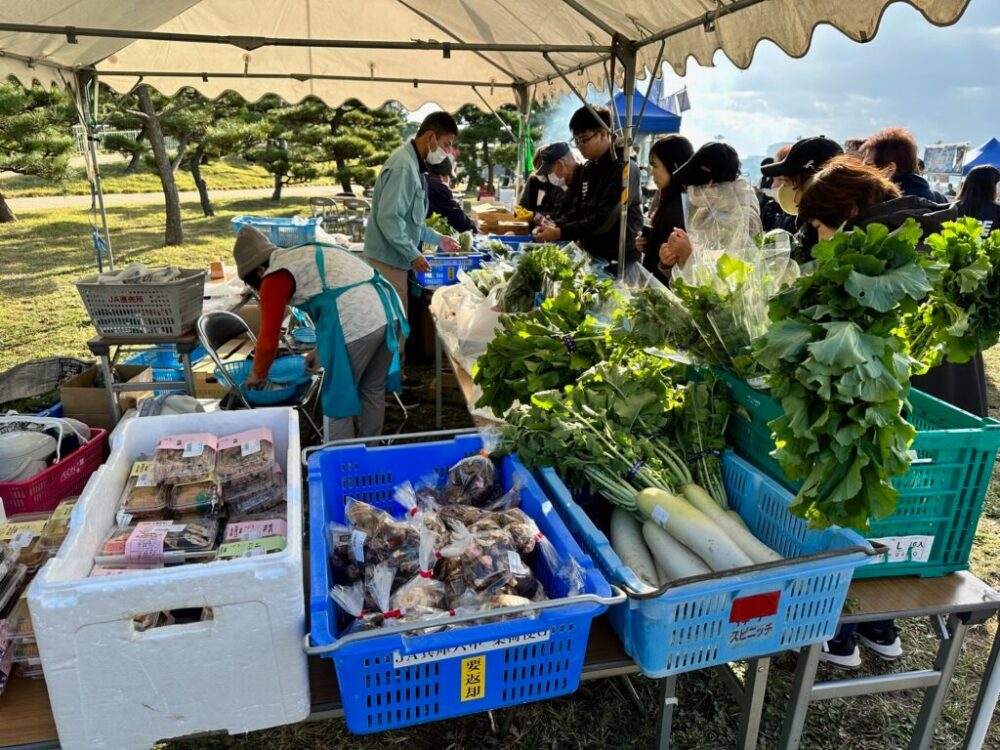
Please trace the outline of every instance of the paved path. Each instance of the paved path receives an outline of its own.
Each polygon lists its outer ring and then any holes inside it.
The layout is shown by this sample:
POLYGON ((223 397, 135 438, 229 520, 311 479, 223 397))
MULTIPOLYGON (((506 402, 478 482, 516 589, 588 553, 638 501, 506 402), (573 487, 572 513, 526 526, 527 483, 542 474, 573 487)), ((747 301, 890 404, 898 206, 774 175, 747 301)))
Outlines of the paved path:
MULTIPOLYGON (((75 208, 88 209, 91 204, 89 195, 69 195, 65 196, 48 196, 24 198, 12 197, 7 199, 14 212, 43 210, 57 208, 75 208)), ((131 205, 163 205, 164 201, 162 191, 153 193, 105 194, 105 205, 109 207, 131 205)), ((210 197, 214 200, 263 199, 269 198, 273 191, 270 187, 257 189, 209 190, 210 197)), ((291 197, 332 196, 342 190, 339 185, 307 185, 285 187, 282 192, 283 198, 291 197)), ((180 202, 197 202, 199 198, 197 191, 180 191, 180 202)))

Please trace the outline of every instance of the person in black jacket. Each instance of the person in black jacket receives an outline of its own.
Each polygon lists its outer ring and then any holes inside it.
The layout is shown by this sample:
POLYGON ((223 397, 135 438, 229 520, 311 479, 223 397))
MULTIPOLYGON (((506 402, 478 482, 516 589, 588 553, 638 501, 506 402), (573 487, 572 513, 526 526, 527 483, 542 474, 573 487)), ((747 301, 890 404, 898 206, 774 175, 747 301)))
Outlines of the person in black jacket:
POLYGON ((938 203, 938 196, 932 191, 928 182, 918 174, 919 166, 918 148, 915 140, 908 130, 898 127, 891 127, 883 130, 869 137, 861 147, 860 154, 864 163, 886 172, 890 178, 899 188, 903 196, 919 197, 931 202, 938 203))
MULTIPOLYGON (((534 231, 535 239, 540 242, 567 241, 577 242, 592 256, 610 262, 609 272, 614 273, 619 259, 619 246, 623 161, 614 146, 610 128, 612 115, 606 107, 580 107, 569 121, 575 144, 587 161, 579 171, 578 180, 579 190, 573 210, 555 221, 556 227, 540 227, 534 231)), ((638 261, 641 255, 635 247, 635 240, 642 226, 642 217, 639 168, 635 161, 630 160, 625 263, 638 261)))
POLYGON ((960 188, 955 205, 958 216, 974 218, 984 223, 984 237, 995 230, 1000 229, 1000 207, 997 203, 997 188, 1000 181, 1000 170, 991 165, 981 165, 972 169, 966 177, 960 188))
POLYGON ((428 201, 428 207, 427 216, 436 213, 443 217, 456 232, 469 231, 475 233, 477 229, 475 222, 464 212, 461 205, 456 199, 450 187, 450 181, 453 173, 454 165, 451 157, 447 157, 441 163, 434 165, 427 163, 426 168, 426 174, 428 201))
MULTIPOLYGON (((784 213, 792 217, 797 217, 799 200, 812 177, 827 163, 833 158, 842 154, 843 150, 838 143, 822 135, 799 140, 791 146, 783 158, 761 167, 762 174, 773 179, 775 200, 784 213)), ((815 229, 807 223, 796 221, 794 233, 801 250, 793 256, 798 263, 810 260, 810 251, 818 242, 815 229)), ((776 223, 775 228, 789 229, 787 224, 776 223)))
POLYGON ((569 143, 557 142, 545 146, 536 153, 534 161, 535 172, 522 194, 520 205, 535 212, 535 224, 556 223, 575 206, 577 179, 580 169, 569 143), (537 189, 532 206, 530 196, 526 195, 531 187, 531 180, 536 181, 537 189))
POLYGON ((683 186, 672 178, 673 173, 693 156, 694 151, 690 142, 683 136, 675 134, 666 136, 655 142, 650 150, 650 167, 652 178, 658 189, 657 198, 654 202, 655 207, 636 242, 637 249, 643 253, 643 267, 650 271, 661 283, 668 284, 670 279, 660 270, 659 253, 661 246, 666 245, 671 234, 676 229, 684 229, 685 224, 684 207, 682 198, 683 186))

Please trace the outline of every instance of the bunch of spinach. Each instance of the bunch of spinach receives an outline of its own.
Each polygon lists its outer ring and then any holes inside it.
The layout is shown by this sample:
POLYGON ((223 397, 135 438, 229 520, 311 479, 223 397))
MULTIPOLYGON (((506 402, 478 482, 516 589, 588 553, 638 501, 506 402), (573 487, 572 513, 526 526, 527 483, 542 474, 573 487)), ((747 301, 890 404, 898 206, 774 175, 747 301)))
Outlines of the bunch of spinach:
POLYGON ((957 364, 967 362, 978 352, 996 344, 1000 333, 1000 232, 996 232, 989 238, 983 238, 983 225, 974 219, 967 218, 946 223, 940 233, 932 234, 925 239, 927 268, 933 279, 933 291, 917 311, 907 317, 906 321, 912 356, 929 368, 944 359, 957 364))
POLYGON ((575 259, 557 245, 550 244, 529 249, 521 255, 519 261, 506 289, 499 299, 499 308, 501 312, 512 313, 530 311, 536 307, 538 299, 552 297, 564 288, 573 286, 583 275, 586 260, 582 258, 575 259))
POLYGON ((675 437, 689 465, 694 467, 693 474, 697 484, 704 488, 721 507, 726 508, 728 504, 722 476, 722 454, 727 446, 725 436, 731 408, 728 392, 724 384, 709 375, 705 375, 702 380, 689 382, 683 389, 683 399, 675 429, 675 437))
POLYGON ((756 360, 769 371, 768 382, 784 409, 784 415, 770 423, 776 442, 775 454, 788 478, 804 480, 790 509, 819 528, 834 524, 866 530, 870 518, 883 519, 893 512, 898 496, 890 481, 908 472, 910 461, 908 450, 916 431, 901 416, 908 394, 912 362, 902 324, 904 316, 915 312, 932 287, 917 251, 922 230, 911 220, 894 232, 878 224, 838 235, 814 247, 815 270, 772 299, 770 307, 771 327, 755 347, 756 360))
POLYGON ((476 407, 489 407, 501 417, 515 401, 526 401, 537 392, 560 387, 575 380, 580 374, 607 357, 614 348, 615 325, 600 321, 588 311, 614 292, 607 281, 597 286, 579 290, 565 290, 543 302, 540 308, 529 313, 501 315, 496 335, 473 366, 473 382, 482 388, 482 395, 476 403, 476 407))

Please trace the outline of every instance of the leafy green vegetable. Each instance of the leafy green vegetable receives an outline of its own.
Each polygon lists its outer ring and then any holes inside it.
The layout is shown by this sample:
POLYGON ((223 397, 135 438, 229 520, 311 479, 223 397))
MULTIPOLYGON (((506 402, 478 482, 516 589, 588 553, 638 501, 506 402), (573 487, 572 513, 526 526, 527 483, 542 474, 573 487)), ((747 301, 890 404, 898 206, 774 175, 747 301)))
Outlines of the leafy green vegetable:
POLYGON ((527 312, 536 307, 536 298, 539 294, 543 298, 555 296, 563 286, 573 284, 574 280, 582 276, 585 260, 574 260, 561 248, 552 244, 534 248, 523 253, 507 288, 499 300, 499 307, 502 312, 527 312))
POLYGON ((500 316, 498 332, 473 367, 473 381, 482 388, 483 394, 476 404, 477 408, 489 406, 496 415, 503 415, 516 400, 526 401, 537 392, 560 387, 573 381, 584 371, 606 358, 614 348, 614 325, 599 321, 587 311, 614 293, 610 282, 602 282, 577 290, 566 290, 544 301, 539 309, 525 314, 505 314, 500 316))
POLYGON ((954 363, 965 363, 979 352, 996 344, 1000 333, 1000 232, 995 232, 987 239, 982 236, 982 223, 966 217, 956 222, 945 223, 943 231, 926 237, 928 271, 936 277, 932 292, 921 308, 906 319, 913 356, 927 366, 932 366, 944 359, 954 363))
POLYGON ((755 346, 756 360, 769 371, 768 382, 784 409, 784 415, 770 423, 776 442, 775 455, 789 479, 804 479, 791 510, 819 528, 835 524, 866 530, 870 518, 881 519, 893 513, 898 495, 890 482, 910 469, 908 450, 916 431, 901 417, 908 393, 912 362, 902 323, 905 316, 914 314, 932 286, 917 249, 922 231, 912 219, 892 234, 881 224, 840 234, 814 248, 815 269, 770 301, 771 328, 755 346))
POLYGON ((453 231, 450 225, 445 218, 434 211, 430 216, 426 218, 425 222, 427 226, 442 235, 447 236, 451 236, 453 231))
POLYGON ((463 253, 470 253, 472 249, 473 241, 472 233, 469 231, 464 231, 459 234, 459 239, 460 251, 463 253))
POLYGON ((722 477, 722 454, 726 447, 725 433, 728 423, 731 405, 725 385, 709 375, 702 380, 688 383, 683 392, 683 401, 676 429, 676 438, 683 451, 689 465, 694 467, 693 473, 697 484, 704 488, 721 507, 726 508, 728 504, 722 477))

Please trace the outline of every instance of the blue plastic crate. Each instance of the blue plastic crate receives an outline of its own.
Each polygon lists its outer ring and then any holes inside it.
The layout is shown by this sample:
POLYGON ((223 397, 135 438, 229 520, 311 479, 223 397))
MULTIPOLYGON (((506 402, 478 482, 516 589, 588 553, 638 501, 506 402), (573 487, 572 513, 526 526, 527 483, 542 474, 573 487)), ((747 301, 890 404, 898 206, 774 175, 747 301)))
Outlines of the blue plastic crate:
POLYGON ((320 226, 321 219, 317 217, 306 218, 302 217, 282 218, 276 217, 261 217, 245 215, 235 217, 231 220, 236 234, 245 225, 252 225, 269 237, 273 243, 279 247, 288 248, 317 241, 317 230, 320 226))
POLYGON ((485 255, 480 253, 472 253, 466 255, 444 254, 425 257, 432 269, 428 272, 416 272, 416 278, 419 285, 426 288, 433 288, 457 284, 459 270, 469 271, 480 267, 485 255))
MULTIPOLYGON (((869 561, 871 545, 857 533, 846 529, 807 530, 805 521, 791 515, 787 509, 793 498, 792 494, 730 451, 724 456, 723 473, 729 501, 755 535, 788 560, 741 572, 719 573, 708 579, 681 580, 660 594, 638 598, 631 595, 624 604, 610 608, 608 616, 625 649, 647 676, 658 678, 791 649, 826 640, 834 634, 855 568, 869 561)), ((542 485, 574 535, 611 583, 636 591, 644 587, 613 550, 607 537, 593 524, 552 469, 540 471, 542 485)))
MULTIPOLYGON (((476 625, 428 634, 379 634, 351 643, 328 655, 334 662, 348 727, 354 733, 370 733, 569 694, 577 689, 592 619, 607 609, 602 604, 579 602, 539 612, 534 616, 476 625), (484 691, 477 699, 462 700, 462 669, 473 659, 484 659, 484 691), (400 657, 419 662, 405 666, 394 666, 400 657)), ((414 482, 434 469, 441 475, 454 463, 481 450, 483 440, 477 435, 463 435, 452 440, 385 447, 353 446, 326 448, 311 455, 308 462, 310 522, 310 584, 311 642, 318 647, 333 644, 340 636, 336 606, 328 594, 332 584, 326 528, 329 521, 343 522, 345 501, 350 496, 400 515, 404 512, 392 499, 395 487, 406 480, 414 482)), ((582 552, 532 476, 515 457, 505 457, 500 464, 503 486, 509 489, 516 476, 522 481, 521 508, 532 518, 562 556, 576 558, 585 573, 584 593, 607 597, 611 590, 589 558, 582 552)), ((558 597, 566 588, 540 560, 533 569, 548 594, 558 597)))
MULTIPOLYGON (((147 366, 151 368, 154 382, 176 382, 184 380, 184 371, 183 364, 175 346, 163 344, 136 353, 125 360, 126 364, 147 366)), ((207 355, 203 347, 197 347, 190 356, 192 364, 207 355)), ((168 393, 184 392, 182 391, 153 391, 156 396, 168 393)))

